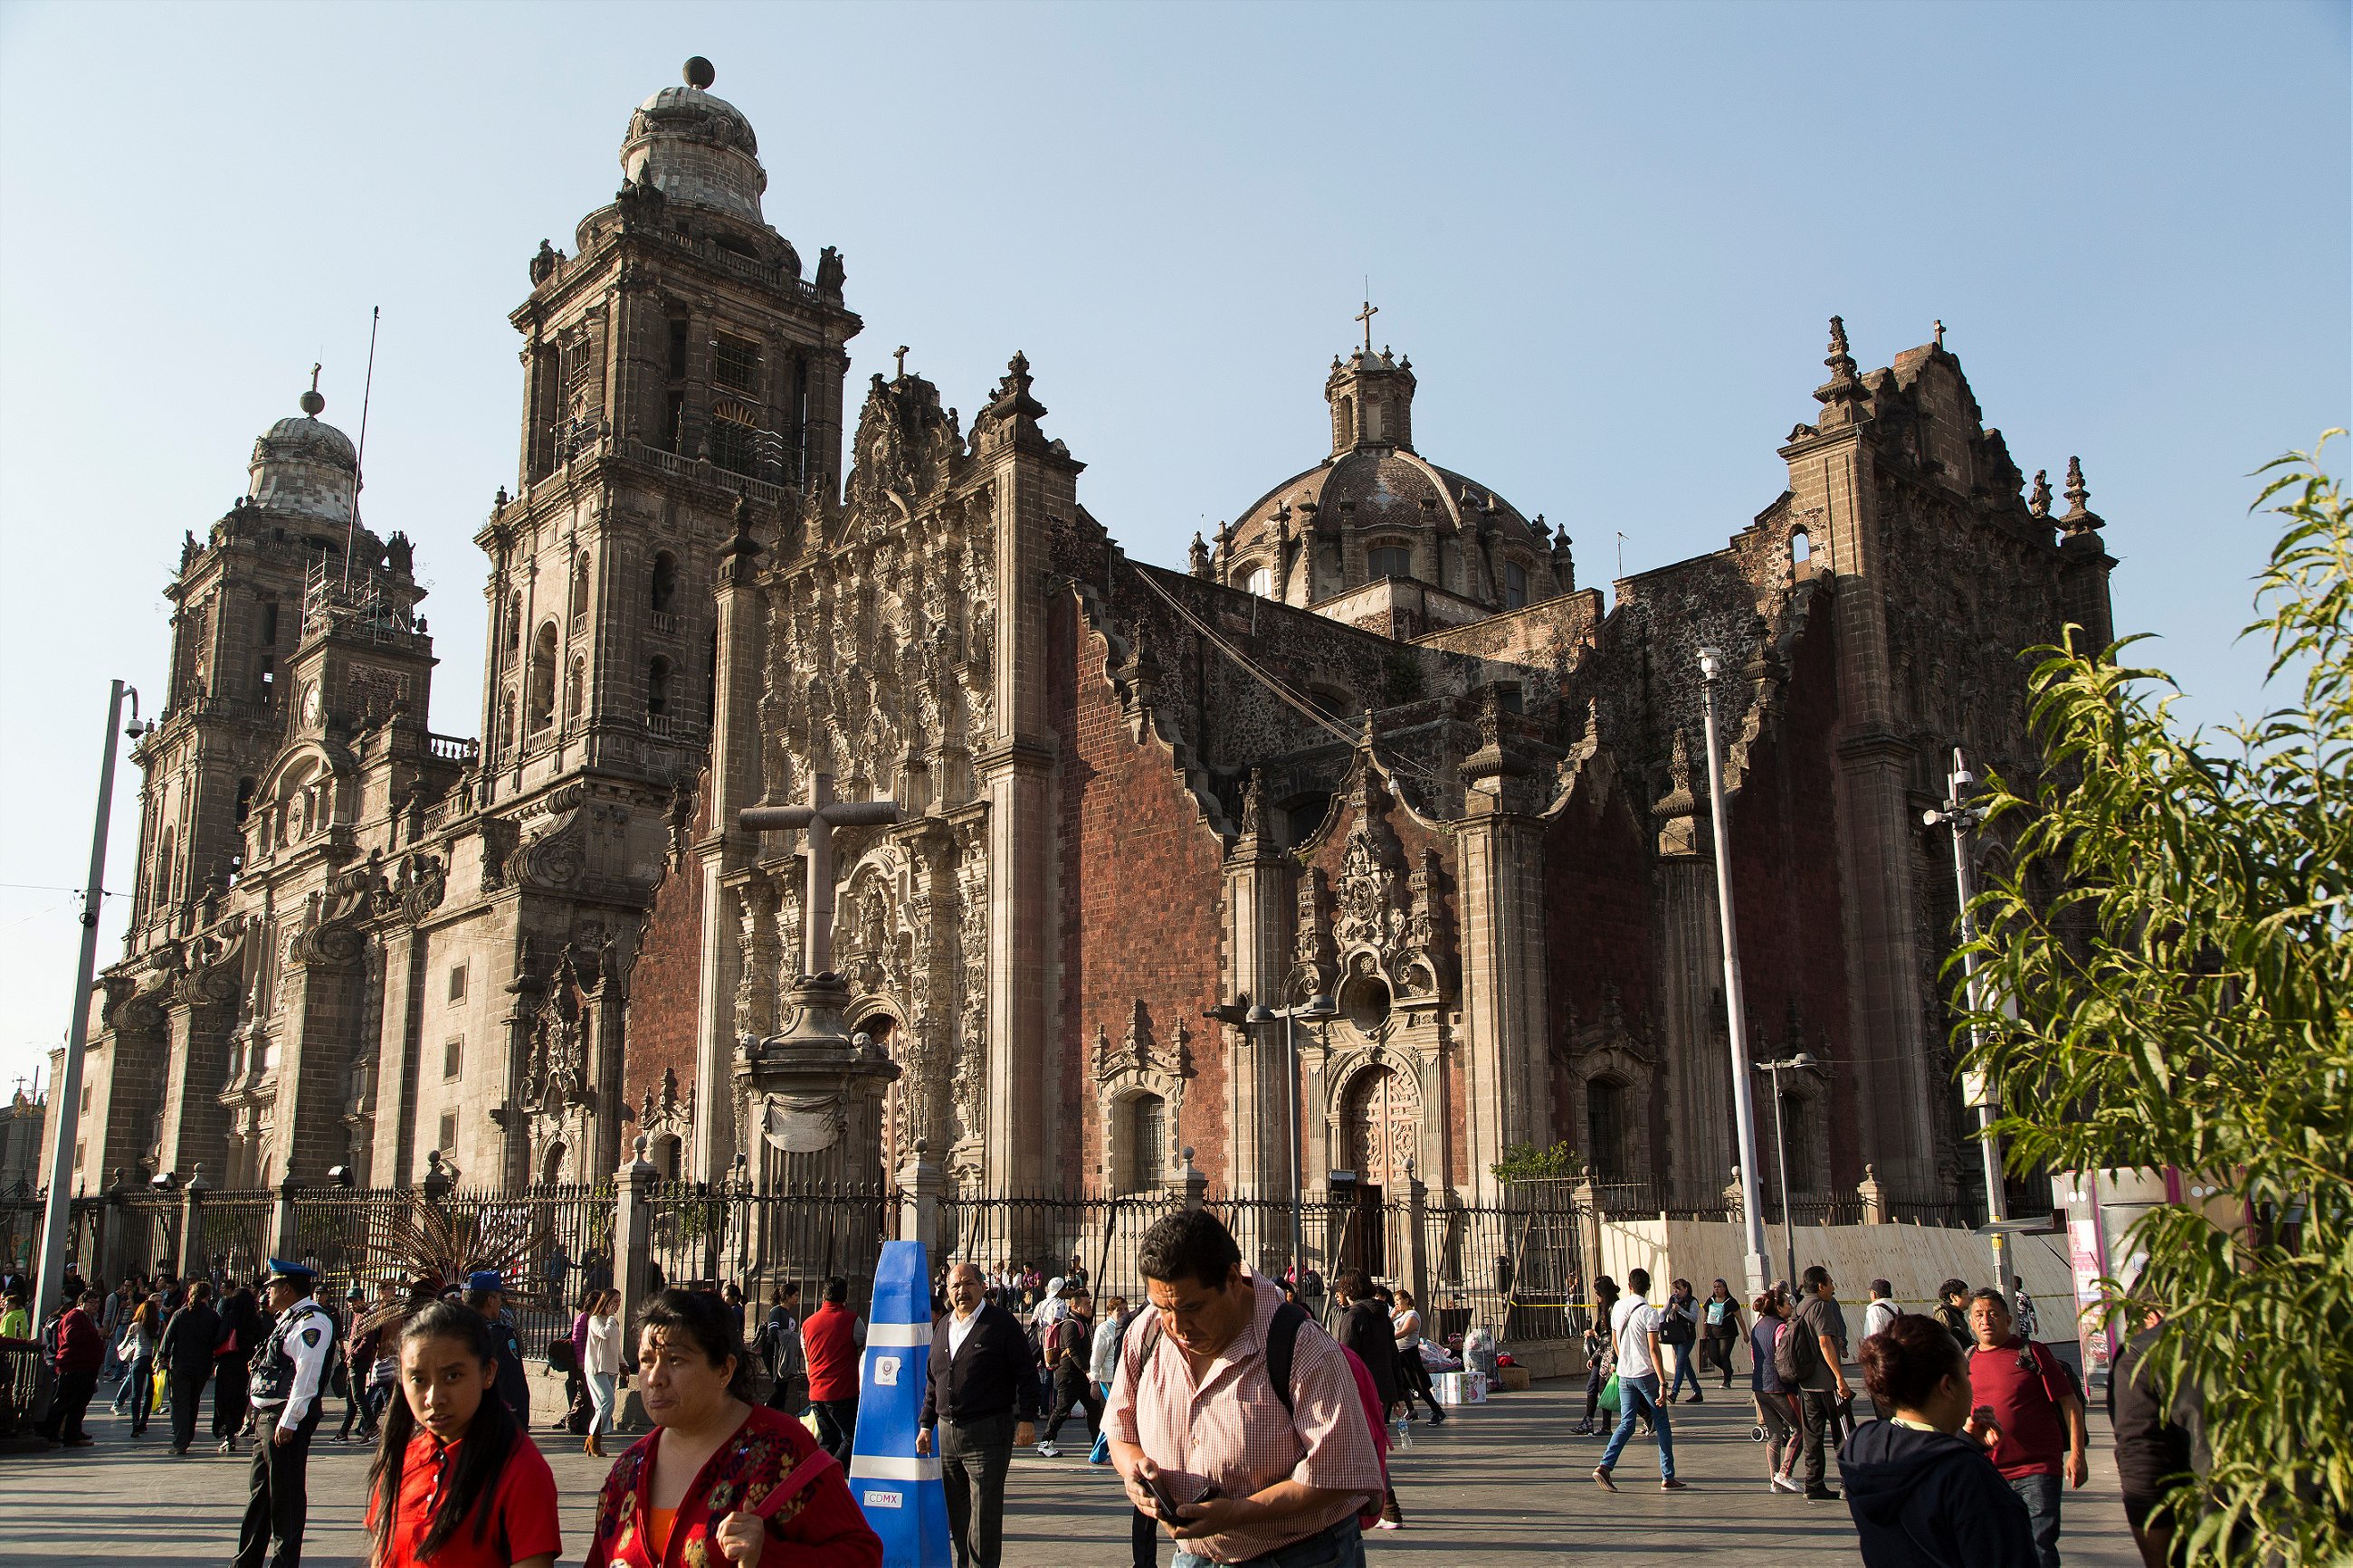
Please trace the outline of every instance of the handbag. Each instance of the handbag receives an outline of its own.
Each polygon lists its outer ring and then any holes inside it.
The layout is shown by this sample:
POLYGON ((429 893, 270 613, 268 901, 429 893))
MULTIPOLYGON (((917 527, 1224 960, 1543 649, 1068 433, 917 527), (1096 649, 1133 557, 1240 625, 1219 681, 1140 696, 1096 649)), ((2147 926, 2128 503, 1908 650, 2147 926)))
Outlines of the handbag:
POLYGON ((1621 1396, 1620 1380, 1614 1372, 1603 1384, 1599 1399, 1599 1407, 1614 1415, 1620 1412, 1621 1396))
POLYGON ((152 1384, 153 1387, 152 1396, 153 1405, 158 1407, 162 1406, 165 1401, 168 1386, 166 1371, 160 1367, 153 1374, 152 1384))

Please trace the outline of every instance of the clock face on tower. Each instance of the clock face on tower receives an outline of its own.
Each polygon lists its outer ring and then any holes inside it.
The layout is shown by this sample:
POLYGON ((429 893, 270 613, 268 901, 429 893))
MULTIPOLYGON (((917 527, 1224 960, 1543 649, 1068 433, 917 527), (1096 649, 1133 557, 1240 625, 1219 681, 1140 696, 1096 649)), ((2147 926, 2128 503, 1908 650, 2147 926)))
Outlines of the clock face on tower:
POLYGON ((323 712, 323 698, 320 683, 314 680, 306 685, 301 703, 301 711, 304 724, 315 729, 321 724, 323 712))

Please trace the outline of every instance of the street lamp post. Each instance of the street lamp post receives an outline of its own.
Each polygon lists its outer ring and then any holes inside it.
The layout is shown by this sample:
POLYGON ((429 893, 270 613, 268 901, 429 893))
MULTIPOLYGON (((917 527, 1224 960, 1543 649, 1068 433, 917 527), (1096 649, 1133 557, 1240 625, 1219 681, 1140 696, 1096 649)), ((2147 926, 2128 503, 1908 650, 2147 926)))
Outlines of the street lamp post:
MULTIPOLYGON (((1965 989, 1972 1016, 1968 1029, 1971 1056, 1975 1057, 1982 1043, 1975 1015, 1980 1004, 1978 984, 1978 957, 1971 949, 1975 932, 1970 906, 1975 896, 1969 835, 1985 816, 1984 807, 1965 804, 1963 795, 1974 781, 1959 748, 1955 748, 1947 802, 1924 813, 1923 821, 1929 826, 1949 826, 1952 832, 1956 883, 1959 907, 1958 926, 1965 989)), ((2010 1279, 2005 1255, 2006 1199, 1998 1142, 1992 1129, 1997 1109, 1993 1085, 1974 1067, 1965 1076, 1965 1097, 1978 1114, 1981 1162, 1987 1196, 1988 1223, 1997 1289, 2008 1289, 2010 1279)))
POLYGON ((1786 1150, 1786 1130, 1778 1075, 1782 1070, 1808 1070, 1818 1065, 1810 1053, 1801 1051, 1787 1058, 1771 1060, 1756 1065, 1756 1070, 1768 1075, 1776 1123, 1776 1149, 1780 1196, 1784 1215, 1785 1258, 1791 1289, 1796 1289, 1797 1271, 1794 1260, 1794 1235, 1786 1150))
POLYGON ((1337 1011, 1331 997, 1318 992, 1305 1003, 1272 1009, 1254 1004, 1244 1017, 1247 1024, 1259 1025, 1282 1021, 1285 1047, 1285 1121, 1290 1187, 1290 1253, 1295 1283, 1304 1295, 1303 1221, 1303 1181, 1298 1131, 1298 1061, 1294 1022, 1303 1017, 1315 1022, 1334 1017, 1337 1011))
POLYGON ((79 1134, 79 1096, 85 1057, 118 742, 123 701, 129 696, 134 719, 129 732, 134 740, 146 732, 137 722, 137 693, 118 679, 111 686, 87 884, 80 916, 82 931, 63 1063, 52 1084, 51 1103, 55 1109, 55 1139, 48 1167, 48 1184, 35 1287, 33 1327, 37 1333, 60 1301, 70 1232, 71 1179, 79 1134))
POLYGON ((1698 653, 1703 680, 1703 709, 1709 795, 1723 952, 1727 1029, 1731 1058, 1740 1189, 1746 1240, 1745 1268, 1751 1298, 1764 1291, 1767 1268, 1764 1224, 1758 1201, 1755 1121, 1743 995, 1730 875, 1727 825, 1717 739, 1715 689, 1721 660, 1717 649, 1704 647, 1698 653))

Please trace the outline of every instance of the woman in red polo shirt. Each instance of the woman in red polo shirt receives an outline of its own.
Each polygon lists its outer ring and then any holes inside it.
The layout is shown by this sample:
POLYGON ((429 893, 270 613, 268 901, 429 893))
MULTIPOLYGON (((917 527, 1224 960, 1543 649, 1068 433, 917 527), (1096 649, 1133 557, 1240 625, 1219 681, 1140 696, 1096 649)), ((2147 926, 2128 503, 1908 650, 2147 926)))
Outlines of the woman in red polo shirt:
POLYGON ((561 1548, 555 1485, 548 1464, 501 1400, 494 1397, 496 1352, 485 1319, 454 1301, 436 1300, 419 1310, 402 1326, 398 1347, 398 1393, 385 1414, 370 1479, 373 1568, 551 1568, 561 1548))

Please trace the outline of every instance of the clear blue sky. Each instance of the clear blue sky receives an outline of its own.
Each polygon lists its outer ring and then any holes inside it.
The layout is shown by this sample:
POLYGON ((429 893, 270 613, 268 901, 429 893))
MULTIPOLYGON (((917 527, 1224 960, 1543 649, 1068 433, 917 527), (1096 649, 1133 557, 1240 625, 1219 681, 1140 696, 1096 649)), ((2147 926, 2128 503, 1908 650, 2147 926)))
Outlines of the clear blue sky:
MULTIPOLYGON (((184 530, 203 531, 243 489, 248 447, 324 360, 330 419, 356 433, 369 307, 384 309, 364 500, 371 526, 416 538, 439 654, 434 727, 475 733, 483 607, 473 530, 514 468, 521 379, 506 315, 527 293, 526 259, 612 195, 628 111, 699 51, 756 127, 770 178, 765 212, 805 258, 840 246, 859 312, 852 393, 900 342, 968 418, 1015 348, 1031 356, 1052 432, 1088 462, 1082 499, 1135 554, 1176 563, 1194 528, 1233 513, 1324 449, 1321 381, 1371 275, 1379 341, 1414 356, 1419 449, 1571 529, 1585 581, 1654 566, 1717 546, 1779 491, 1776 443, 1814 409, 1828 315, 1843 313, 1864 366, 1884 365, 1943 319, 1983 408, 2028 474, 2081 453, 2113 554, 2118 626, 2156 632, 2200 721, 2258 705, 2260 660, 2232 643, 2268 531, 2245 515, 2253 468, 2348 417, 2348 43, 2345 4, 2060 5, 1039 6, 0 5, 0 1092, 62 1036, 77 931, 68 888, 81 877, 108 677, 163 694, 166 584, 184 530)), ((125 773, 109 883, 129 881, 137 778, 125 773)))

